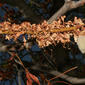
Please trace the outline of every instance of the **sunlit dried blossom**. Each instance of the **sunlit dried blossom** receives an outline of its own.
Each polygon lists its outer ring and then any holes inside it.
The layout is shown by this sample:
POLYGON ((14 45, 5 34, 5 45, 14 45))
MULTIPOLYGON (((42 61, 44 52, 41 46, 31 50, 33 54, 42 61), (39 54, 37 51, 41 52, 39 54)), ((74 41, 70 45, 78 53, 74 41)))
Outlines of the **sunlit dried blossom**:
POLYGON ((56 42, 58 43, 60 42, 66 44, 64 43, 70 42, 70 39, 71 35, 78 36, 81 31, 85 30, 84 24, 82 20, 81 19, 77 19, 77 17, 75 17, 73 23, 72 21, 64 22, 64 18, 66 17, 62 17, 56 21, 54 21, 50 24, 47 23, 47 21, 44 21, 43 23, 36 25, 38 24, 32 24, 32 25, 28 22, 24 22, 20 24, 12 24, 9 22, 5 22, 7 21, 0 23, 0 34, 6 34, 6 39, 10 40, 12 37, 14 40, 18 40, 16 39, 22 34, 28 34, 28 37, 30 34, 30 38, 29 36, 28 39, 35 38, 37 43, 38 43, 39 47, 45 47, 50 45, 56 42))

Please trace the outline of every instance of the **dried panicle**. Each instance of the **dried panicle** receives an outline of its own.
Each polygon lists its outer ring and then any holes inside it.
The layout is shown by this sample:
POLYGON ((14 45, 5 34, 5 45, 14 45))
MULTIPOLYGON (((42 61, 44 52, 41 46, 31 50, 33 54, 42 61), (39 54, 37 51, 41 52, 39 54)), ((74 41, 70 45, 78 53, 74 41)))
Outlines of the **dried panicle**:
POLYGON ((84 25, 84 24, 80 18, 78 20, 77 17, 75 17, 74 20, 74 24, 84 25))
POLYGON ((82 20, 79 18, 78 20, 77 17, 75 17, 73 23, 72 21, 64 22, 65 17, 66 16, 62 17, 56 21, 54 21, 50 24, 47 23, 47 21, 44 21, 43 23, 36 25, 38 24, 32 24, 32 25, 28 22, 24 22, 20 24, 11 24, 11 23, 6 21, 1 23, 0 24, 0 34, 6 34, 6 39, 10 40, 12 37, 14 40, 18 40, 16 39, 22 34, 27 34, 31 36, 27 39, 35 38, 40 48, 41 46, 41 48, 44 47, 48 46, 56 42, 59 43, 59 42, 63 43, 70 42, 70 36, 73 35, 78 35, 80 31, 81 31, 85 30, 84 24, 82 20))

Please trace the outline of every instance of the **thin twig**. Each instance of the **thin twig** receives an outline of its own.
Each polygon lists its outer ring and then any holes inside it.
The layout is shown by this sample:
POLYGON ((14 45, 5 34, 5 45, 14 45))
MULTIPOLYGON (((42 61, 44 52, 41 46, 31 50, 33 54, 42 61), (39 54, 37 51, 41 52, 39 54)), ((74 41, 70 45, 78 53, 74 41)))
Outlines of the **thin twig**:
POLYGON ((18 58, 24 69, 26 69, 23 63, 18 55, 16 54, 17 59, 18 58))
POLYGON ((21 82, 21 72, 18 68, 18 84, 21 85, 22 85, 21 82))
POLYGON ((78 66, 71 68, 68 70, 64 72, 59 75, 57 75, 57 76, 50 79, 49 81, 54 80, 56 78, 58 78, 67 73, 79 67, 76 67, 78 66))

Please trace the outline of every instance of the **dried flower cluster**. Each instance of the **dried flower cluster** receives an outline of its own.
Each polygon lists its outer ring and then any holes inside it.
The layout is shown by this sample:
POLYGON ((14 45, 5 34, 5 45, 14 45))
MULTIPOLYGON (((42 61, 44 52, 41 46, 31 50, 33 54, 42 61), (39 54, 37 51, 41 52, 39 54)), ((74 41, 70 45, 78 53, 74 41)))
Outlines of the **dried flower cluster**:
MULTIPOLYGON (((8 40, 12 38, 15 40, 22 34, 27 34, 32 36, 28 37, 28 39, 32 38, 36 38, 37 44, 38 42, 39 47, 43 47, 48 46, 51 44, 59 43, 59 42, 63 43, 70 42, 70 38, 72 35, 75 36, 79 34, 79 33, 85 29, 83 21, 81 19, 77 19, 77 17, 75 17, 73 23, 72 21, 64 22, 64 20, 65 16, 62 16, 61 18, 56 21, 52 22, 54 23, 48 24, 45 20, 43 23, 36 25, 37 24, 32 24, 32 25, 28 22, 24 22, 20 24, 12 24, 9 22, 5 22, 7 21, 0 23, 0 34, 6 34, 6 39, 8 39, 8 40)), ((25 38, 24 41, 26 41, 25 38)))

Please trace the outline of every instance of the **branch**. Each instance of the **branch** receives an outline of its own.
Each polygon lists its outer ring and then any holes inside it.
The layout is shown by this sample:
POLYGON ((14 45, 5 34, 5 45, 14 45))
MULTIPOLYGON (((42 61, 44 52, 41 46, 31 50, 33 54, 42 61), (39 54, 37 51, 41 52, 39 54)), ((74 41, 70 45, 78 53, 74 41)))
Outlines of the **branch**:
POLYGON ((21 70, 17 69, 18 71, 18 76, 17 74, 18 78, 18 84, 21 85, 22 85, 21 82, 21 70))
MULTIPOLYGON (((68 76, 68 75, 65 74, 59 77, 73 84, 81 84, 85 83, 85 78, 80 78, 68 76)), ((57 71, 52 71, 50 72, 49 73, 56 76, 57 75, 63 74, 61 72, 57 71)))
POLYGON ((75 1, 69 0, 65 0, 65 4, 52 16, 48 21, 49 25, 51 23, 59 17, 66 13, 68 11, 76 8, 84 5, 85 4, 85 0, 75 1))
MULTIPOLYGON (((46 74, 50 74, 56 76, 57 76, 71 83, 72 84, 78 84, 76 85, 80 84, 84 84, 85 82, 85 78, 79 78, 70 76, 65 74, 67 71, 63 73, 62 73, 57 70, 48 70, 50 71, 46 70, 43 70, 41 65, 37 64, 34 63, 30 68, 30 69, 34 70, 45 73, 46 74), (61 75, 62 76, 60 76, 60 75, 61 75)), ((44 68, 49 68, 47 67, 43 65, 44 68)), ((18 62, 18 64, 19 64, 19 63, 18 62)), ((21 66, 21 63, 20 64, 21 66)), ((74 66, 74 68, 75 68, 75 67, 74 66)))
MULTIPOLYGON (((85 78, 82 78, 72 77, 68 75, 64 74, 61 76, 59 77, 73 84, 84 84, 85 82, 85 78)), ((49 71, 43 70, 41 69, 39 65, 35 65, 31 67, 31 69, 36 70, 49 74, 56 76, 57 75, 61 75, 62 73, 57 70, 52 70, 48 72, 49 71)))

